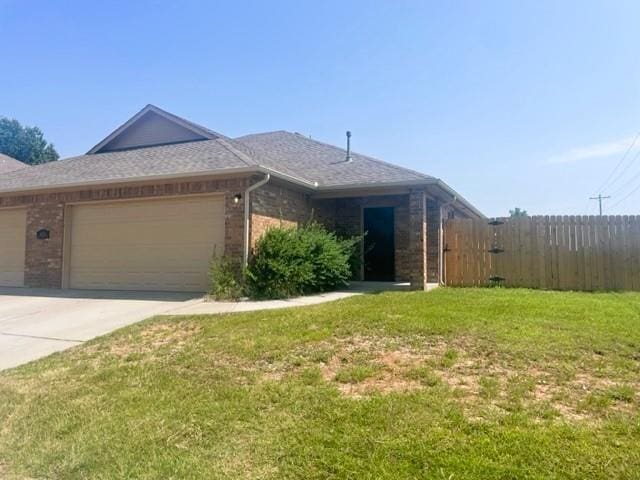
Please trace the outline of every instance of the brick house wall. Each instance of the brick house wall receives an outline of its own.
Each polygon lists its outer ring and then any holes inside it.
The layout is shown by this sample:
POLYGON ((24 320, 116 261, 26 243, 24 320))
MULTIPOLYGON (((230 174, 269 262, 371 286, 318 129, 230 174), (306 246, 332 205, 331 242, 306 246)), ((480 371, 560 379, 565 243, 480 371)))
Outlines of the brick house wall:
POLYGON ((269 227, 284 227, 293 226, 310 221, 312 217, 311 201, 308 194, 285 186, 272 181, 251 192, 251 211, 250 244, 253 249, 256 242, 269 227))
MULTIPOLYGON (((393 207, 395 211, 395 264, 397 281, 411 281, 414 288, 423 288, 425 279, 437 282, 438 258, 439 205, 435 201, 427 200, 425 192, 395 195, 353 197, 337 199, 313 199, 306 193, 276 181, 271 181, 251 193, 250 246, 271 226, 294 225, 314 219, 340 234, 347 235, 362 235, 362 209, 368 207, 393 207), (422 267, 422 257, 426 259, 426 267, 422 267), (425 201, 424 207, 420 202, 423 197, 425 201)), ((0 208, 27 206, 25 284, 29 287, 58 288, 62 287, 63 269, 65 211, 67 205, 85 202, 144 199, 196 194, 219 193, 225 196, 225 254, 242 259, 244 235, 244 201, 234 202, 234 195, 243 194, 252 181, 251 177, 237 178, 181 181, 89 188, 56 192, 12 195, 0 197, 0 208), (43 228, 50 230, 50 239, 37 241, 36 232, 43 228)))
POLYGON ((63 272, 64 213, 66 204, 74 203, 131 199, 158 198, 194 194, 221 193, 225 195, 225 254, 241 258, 243 249, 244 207, 243 202, 235 203, 234 195, 244 192, 248 185, 248 178, 227 179, 172 182, 143 185, 88 189, 60 192, 0 197, 0 208, 26 206, 27 214, 25 272, 25 286, 37 288, 61 288, 63 272), (36 240, 36 232, 43 228, 50 230, 50 238, 46 240, 36 240))

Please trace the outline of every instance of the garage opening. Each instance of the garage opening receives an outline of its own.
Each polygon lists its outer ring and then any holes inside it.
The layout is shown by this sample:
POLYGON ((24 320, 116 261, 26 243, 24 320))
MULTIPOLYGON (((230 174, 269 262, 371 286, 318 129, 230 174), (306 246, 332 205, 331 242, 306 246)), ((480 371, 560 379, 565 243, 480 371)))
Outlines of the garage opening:
POLYGON ((195 197, 73 205, 68 216, 65 279, 65 285, 70 288, 87 289, 206 292, 209 286, 208 272, 211 259, 214 253, 222 255, 224 251, 224 199, 220 196, 201 196, 195 197))
POLYGON ((371 281, 395 281, 395 250, 394 227, 394 207, 377 207, 375 208, 364 208, 363 215, 363 223, 365 235, 364 240, 364 280, 371 281))

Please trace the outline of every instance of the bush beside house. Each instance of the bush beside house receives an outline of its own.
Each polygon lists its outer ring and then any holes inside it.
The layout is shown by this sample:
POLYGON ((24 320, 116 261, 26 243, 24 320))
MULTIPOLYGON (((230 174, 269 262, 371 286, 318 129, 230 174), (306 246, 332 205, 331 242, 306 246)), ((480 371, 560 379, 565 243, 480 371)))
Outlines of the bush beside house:
POLYGON ((245 295, 245 285, 241 262, 227 256, 213 257, 210 267, 210 273, 211 283, 209 295, 215 300, 222 301, 236 301, 245 295))
POLYGON ((242 292, 254 299, 277 299, 328 291, 345 286, 352 275, 353 256, 360 238, 341 239, 318 224, 312 223, 291 228, 270 228, 256 243, 252 257, 244 273, 237 265, 225 258, 214 259, 211 270, 212 282, 211 296, 217 300, 240 298, 242 292))

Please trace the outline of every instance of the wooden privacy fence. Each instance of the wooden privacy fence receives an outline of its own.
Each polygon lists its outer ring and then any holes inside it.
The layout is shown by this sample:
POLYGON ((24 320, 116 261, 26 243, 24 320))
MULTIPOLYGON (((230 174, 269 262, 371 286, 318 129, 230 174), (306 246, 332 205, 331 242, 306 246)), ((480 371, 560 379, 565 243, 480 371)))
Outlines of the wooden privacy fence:
POLYGON ((518 218, 501 218, 493 220, 467 219, 457 219, 447 220, 444 227, 444 277, 446 285, 457 286, 482 286, 495 283, 507 286, 567 290, 640 290, 640 216, 534 216, 518 218))

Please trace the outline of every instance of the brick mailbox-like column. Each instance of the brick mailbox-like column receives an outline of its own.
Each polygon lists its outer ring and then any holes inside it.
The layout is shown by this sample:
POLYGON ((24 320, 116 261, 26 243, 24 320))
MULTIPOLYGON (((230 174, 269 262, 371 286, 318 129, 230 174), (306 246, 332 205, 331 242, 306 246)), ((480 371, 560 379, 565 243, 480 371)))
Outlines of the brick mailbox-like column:
POLYGON ((28 206, 27 214, 26 243, 25 274, 25 286, 35 288, 61 288, 63 263, 64 221, 64 203, 35 203, 28 206), (39 238, 37 233, 42 230, 47 230, 47 236, 39 238))
POLYGON ((409 201, 409 255, 411 259, 410 281, 412 290, 426 290, 427 282, 427 200, 425 191, 420 190, 410 192, 409 201))

